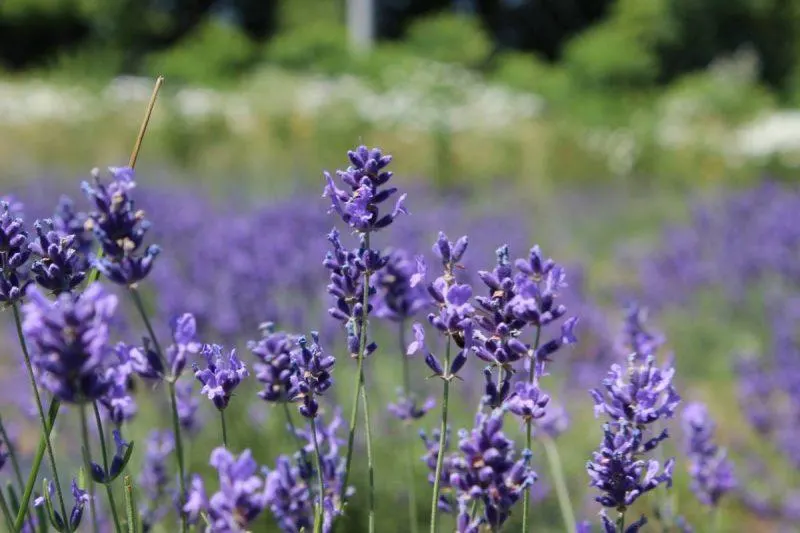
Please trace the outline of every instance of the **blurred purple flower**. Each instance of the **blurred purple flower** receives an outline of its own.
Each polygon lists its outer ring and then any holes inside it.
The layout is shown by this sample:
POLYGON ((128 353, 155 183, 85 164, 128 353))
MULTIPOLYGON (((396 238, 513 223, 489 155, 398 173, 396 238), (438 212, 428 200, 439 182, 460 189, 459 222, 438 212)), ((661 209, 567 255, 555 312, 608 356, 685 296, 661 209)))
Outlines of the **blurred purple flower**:
POLYGON ((690 462, 689 471, 692 478, 692 488, 699 500, 706 505, 716 506, 723 495, 736 488, 737 484, 732 462, 727 458, 727 453, 724 448, 720 448, 713 442, 715 429, 715 425, 709 414, 705 405, 696 402, 688 405, 684 408, 682 415, 683 428, 686 439, 685 450, 690 462))

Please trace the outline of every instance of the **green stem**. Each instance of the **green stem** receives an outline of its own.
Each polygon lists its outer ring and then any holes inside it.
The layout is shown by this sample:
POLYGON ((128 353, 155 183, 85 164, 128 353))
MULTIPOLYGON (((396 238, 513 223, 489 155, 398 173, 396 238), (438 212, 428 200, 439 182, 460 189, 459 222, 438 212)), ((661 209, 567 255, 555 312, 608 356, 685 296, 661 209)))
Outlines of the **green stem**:
POLYGON ((43 434, 41 435, 39 444, 26 482, 22 499, 18 513, 14 523, 13 531, 19 532, 22 528, 30 500, 37 481, 39 471, 47 446, 47 442, 55 422, 60 406, 60 402, 57 398, 53 398, 48 410, 48 415, 43 434))
MULTIPOLYGON (((536 352, 539 346, 541 334, 541 326, 537 326, 534 343, 532 350, 532 354, 529 366, 528 382, 533 384, 536 379, 536 352)), ((530 499, 530 486, 527 486, 524 491, 523 500, 523 508, 522 529, 523 533, 527 533, 529 529, 530 499)), ((526 420, 526 446, 528 450, 532 450, 532 419, 526 420)), ((570 531, 575 531, 573 527, 570 531)))
MULTIPOLYGON (((11 462, 15 477, 20 491, 24 491, 25 487, 25 484, 22 477, 21 470, 14 446, 9 438, 7 431, 0 416, 0 435, 6 447, 9 458, 11 462)), ((24 508, 27 515, 30 519, 29 507, 26 505, 24 508)), ((30 523, 32 530, 33 528, 33 522, 30 523)))
MULTIPOLYGON (((169 376, 167 379, 172 415, 172 422, 175 441, 175 454, 179 472, 179 484, 180 488, 179 501, 181 524, 181 529, 182 533, 187 533, 187 524, 186 517, 183 511, 184 500, 186 495, 185 482, 185 478, 184 455, 180 423, 178 415, 175 382, 176 376, 169 376)), ((147 330, 154 347, 165 368, 169 368, 168 363, 159 344, 151 323, 146 312, 138 290, 134 287, 129 287, 130 294, 147 330)))
POLYGON ((5 496, 0 489, 0 512, 1 510, 7 527, 9 531, 13 531, 12 513, 7 503, 5 496))
POLYGON ((560 457, 555 441, 549 436, 543 433, 540 437, 545 449, 556 491, 562 517, 566 531, 576 531, 576 523, 568 489, 565 478, 560 457))
POLYGON ((713 519, 712 517, 712 533, 717 533, 722 530, 722 513, 720 508, 718 504, 712 508, 713 519))
POLYGON ((618 517, 616 523, 618 533, 625 533, 625 509, 621 507, 618 511, 618 517))
POLYGON ((361 398, 364 412, 365 434, 368 469, 369 499, 368 532, 375 533, 375 493, 374 470, 374 459, 372 447, 371 425, 369 415, 369 409, 367 389, 362 373, 361 394, 361 398))
POLYGON ((221 425, 222 431, 222 436, 223 446, 228 449, 227 431, 225 415, 225 409, 219 410, 220 414, 221 425))
POLYGON ((129 475, 125 475, 123 479, 124 499, 126 511, 127 525, 127 529, 128 533, 136 533, 137 527, 135 503, 135 496, 133 492, 133 488, 131 479, 129 475))
POLYGON ((316 418, 311 418, 310 423, 315 455, 317 471, 319 497, 318 500, 318 511, 314 523, 314 533, 319 533, 322 531, 324 508, 324 498, 325 492, 322 463, 316 427, 316 418))
MULTIPOLYGON (((107 474, 109 471, 109 467, 108 456, 103 426, 98 407, 97 402, 93 402, 94 415, 97 428, 99 434, 101 450, 103 460, 104 470, 107 474)), ((122 529, 120 523, 112 488, 110 484, 105 484, 106 491, 110 508, 111 510, 116 532, 121 533, 122 529)))
MULTIPOLYGON (((430 533, 436 533, 438 529, 438 506, 440 482, 445 451, 445 445, 447 429, 447 416, 448 414, 450 375, 444 377, 443 388, 443 400, 439 444, 439 448, 437 453, 437 457, 432 498, 432 505, 430 527, 430 533)), ((444 367, 445 371, 449 373, 451 352, 451 340, 448 336, 446 347, 444 367)))
MULTIPOLYGON (((415 469, 416 459, 412 439, 411 430, 412 428, 409 420, 409 423, 404 424, 406 449, 407 453, 408 487, 409 533, 418 533, 418 517, 415 484, 415 469)), ((406 320, 400 322, 399 333, 400 354, 402 359, 403 369, 403 374, 404 394, 409 401, 413 401, 411 388, 410 367, 408 358, 405 354, 405 334, 406 320)))
POLYGON ((98 529, 98 520, 95 503, 95 484, 91 472, 90 462, 91 452, 89 437, 88 427, 85 410, 83 404, 78 408, 80 416, 82 440, 82 453, 84 465, 87 475, 89 498, 89 503, 92 526, 92 530, 97 533, 98 529))
MULTIPOLYGON (((359 348, 357 356, 357 371, 358 381, 354 391, 351 414, 349 422, 349 426, 348 443, 345 464, 345 468, 340 496, 341 505, 344 506, 353 453, 358 411, 359 398, 361 391, 365 384, 365 379, 363 365, 367 341, 367 320, 369 300, 369 284, 370 272, 365 270, 362 298, 362 319, 361 328, 359 332, 359 348)), ((364 235, 364 245, 365 249, 369 249, 370 243, 370 235, 368 231, 364 235)), ((374 518, 374 508, 370 508, 370 513, 374 518)))
MULTIPOLYGON (((16 302, 12 306, 18 339, 23 353, 25 365, 27 370, 39 416, 43 429, 44 439, 50 465, 56 490, 62 516, 65 517, 66 531, 71 532, 69 521, 59 480, 57 471, 57 467, 48 428, 47 419, 45 415, 29 354, 22 329, 22 324, 18 306, 16 302)), ((21 506, 21 511, 27 507, 30 495, 27 499, 23 499, 21 506)), ((22 527, 20 523, 16 528, 22 527)))

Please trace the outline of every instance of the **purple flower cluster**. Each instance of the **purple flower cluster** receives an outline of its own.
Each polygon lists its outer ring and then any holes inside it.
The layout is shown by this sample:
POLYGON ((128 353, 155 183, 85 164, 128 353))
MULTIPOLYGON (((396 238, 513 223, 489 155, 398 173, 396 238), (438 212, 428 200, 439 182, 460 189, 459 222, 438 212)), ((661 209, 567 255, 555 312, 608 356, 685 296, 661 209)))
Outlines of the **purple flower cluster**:
POLYGON ((315 464, 311 459, 316 450, 313 441, 313 433, 309 428, 297 431, 297 436, 305 441, 305 445, 293 459, 285 455, 279 456, 275 469, 268 472, 266 483, 266 493, 267 503, 281 529, 288 533, 299 533, 302 529, 310 530, 314 521, 314 504, 320 497, 315 493, 317 486, 313 479, 321 474, 324 489, 323 502, 323 517, 322 532, 329 533, 332 529, 334 518, 341 514, 342 504, 339 495, 343 493, 347 498, 353 494, 354 490, 350 487, 343 491, 345 460, 340 454, 340 447, 344 442, 336 435, 343 422, 340 413, 336 412, 328 425, 317 423, 317 444, 320 450, 321 473, 315 471, 315 464))
POLYGON ((0 205, 0 259, 2 270, 0 274, 0 303, 8 305, 20 301, 29 282, 27 278, 27 272, 24 267, 30 255, 28 244, 28 235, 24 228, 22 219, 13 212, 8 202, 2 201, 0 205))
POLYGON ((306 418, 316 418, 319 407, 316 397, 322 394, 333 385, 331 371, 335 363, 335 358, 328 354, 324 353, 319 344, 318 332, 311 332, 312 343, 303 335, 297 339, 298 348, 292 352, 293 372, 290 377, 290 387, 287 393, 289 401, 302 401, 299 409, 300 413, 306 418))
POLYGON ((30 344, 32 364, 39 370, 41 383, 60 400, 72 403, 81 403, 101 398, 108 390, 111 385, 106 377, 104 366, 111 349, 109 345, 109 325, 117 305, 117 297, 106 292, 100 284, 93 284, 79 296, 68 293, 61 293, 56 301, 49 300, 34 287, 27 291, 28 301, 23 307, 24 316, 23 331, 30 344))
POLYGON ((462 516, 468 507, 463 502, 471 504, 476 501, 483 504, 483 521, 494 530, 498 530, 510 515, 512 506, 522 498, 524 490, 536 480, 537 476, 530 467, 531 451, 525 450, 520 458, 515 460, 514 443, 502 433, 503 413, 500 409, 487 414, 479 411, 473 430, 460 432, 459 452, 451 458, 450 466, 451 472, 449 482, 456 492, 459 503, 459 523, 470 523, 469 516, 462 516))
POLYGON ((254 365, 255 377, 263 386, 263 390, 259 392, 259 397, 268 402, 275 402, 286 401, 288 391, 291 386, 291 377, 293 372, 291 351, 297 344, 296 338, 282 331, 275 331, 274 323, 266 323, 261 328, 262 338, 257 341, 250 341, 247 348, 259 360, 254 365))
POLYGON ((416 396, 408 396, 403 393, 402 389, 399 389, 397 402, 388 405, 388 411, 400 421, 409 422, 421 419, 423 417, 436 406, 436 401, 433 397, 429 397, 419 406, 416 396))
POLYGON ((406 197, 405 193, 399 197, 392 212, 380 216, 380 205, 398 192, 396 187, 381 188, 392 178, 392 172, 384 170, 392 160, 391 156, 382 154, 381 150, 377 148, 370 150, 365 146, 361 146, 354 151, 349 151, 348 154, 351 164, 346 170, 339 170, 335 173, 343 183, 350 188, 350 191, 340 189, 336 186, 332 176, 328 172, 324 173, 327 184, 322 197, 329 197, 331 202, 330 212, 338 214, 345 223, 359 232, 367 233, 389 226, 398 215, 407 212, 403 204, 406 197))
POLYGON ((209 498, 206 492, 204 483, 201 477, 196 475, 192 478, 189 494, 183 509, 192 523, 196 523, 203 512, 209 521, 207 531, 216 532, 235 532, 247 530, 267 505, 268 494, 265 490, 265 483, 263 478, 257 474, 259 469, 249 450, 245 450, 237 457, 222 446, 212 451, 209 463, 217 472, 219 480, 219 490, 209 498))
POLYGON ((107 186, 100 181, 99 172, 94 172, 94 186, 85 181, 82 185, 85 194, 94 205, 95 211, 89 211, 87 224, 102 248, 103 256, 96 259, 93 264, 105 277, 117 284, 128 286, 135 285, 149 274, 156 256, 161 252, 157 245, 150 245, 141 253, 140 249, 150 224, 144 217, 144 212, 135 209, 134 202, 129 193, 136 186, 133 169, 127 167, 109 169, 114 179, 107 186))
MULTIPOLYGON (((90 498, 87 492, 79 487, 76 480, 73 478, 71 484, 71 492, 74 500, 74 504, 70 511, 69 522, 69 527, 70 531, 77 531, 83 518, 84 509, 90 498)), ((48 501, 52 499, 56 491, 54 483, 50 480, 47 484, 47 494, 36 498, 33 503, 35 507, 43 506, 48 501)), ((59 531, 65 531, 67 524, 59 512, 54 509, 51 513, 55 528, 59 531)))
MULTIPOLYGON (((448 453, 450 446, 450 429, 448 426, 444 441, 443 451, 444 455, 443 464, 440 477, 440 493, 438 499, 438 506, 440 510, 448 513, 453 511, 454 497, 454 492, 451 486, 450 482, 452 470, 452 456, 448 453)), ((436 473, 437 459, 440 448, 440 441, 441 433, 439 429, 435 429, 428 436, 424 431, 420 431, 420 437, 425 448, 426 452, 422 459, 425 463, 429 471, 428 476, 429 483, 433 485, 436 478, 436 473)))
MULTIPOLYGON (((634 352, 629 357, 627 370, 616 364, 612 365, 607 378, 603 382, 605 394, 597 389, 591 391, 595 407, 595 416, 605 415, 609 421, 603 426, 604 438, 586 467, 593 486, 602 492, 595 500, 605 507, 614 508, 621 514, 643 494, 652 490, 662 483, 671 486, 674 459, 669 459, 662 469, 657 460, 643 458, 669 436, 667 430, 654 431, 654 424, 673 417, 680 399, 672 383, 674 369, 668 366, 662 369, 655 366, 655 356, 652 352, 642 357, 634 352)), ((637 313, 628 315, 627 332, 641 329, 637 313)))
POLYGON ((737 484, 732 463, 728 460, 726 450, 718 447, 714 441, 715 425, 709 414, 705 405, 698 403, 691 403, 684 408, 682 415, 682 423, 686 441, 685 450, 690 462, 689 471, 692 478, 692 489, 700 501, 706 505, 714 506, 718 505, 720 498, 726 493, 736 488, 737 484))
POLYGON ((238 358, 234 349, 225 357, 222 346, 214 344, 203 346, 201 353, 206 359, 206 367, 201 369, 194 362, 193 366, 195 378, 203 385, 200 392, 208 397, 219 411, 227 408, 234 391, 245 377, 249 375, 245 363, 238 358))
POLYGON ((76 236, 70 234, 64 235, 57 231, 52 220, 46 219, 43 221, 37 220, 34 225, 38 237, 29 244, 29 249, 37 258, 31 265, 31 271, 37 284, 56 294, 73 290, 86 278, 85 263, 75 247, 76 236))
POLYGON ((413 317, 421 310, 430 304, 430 298, 423 286, 416 282, 419 275, 419 259, 412 259, 409 253, 401 249, 396 249, 387 252, 388 259, 385 267, 377 273, 374 283, 377 290, 373 303, 377 317, 397 322, 403 322, 413 317))
POLYGON ((137 481, 137 486, 144 495, 144 506, 140 508, 142 528, 145 533, 149 532, 166 517, 170 509, 171 494, 173 490, 170 486, 170 477, 167 465, 167 460, 174 450, 175 442, 172 432, 154 430, 149 435, 142 469, 137 481))

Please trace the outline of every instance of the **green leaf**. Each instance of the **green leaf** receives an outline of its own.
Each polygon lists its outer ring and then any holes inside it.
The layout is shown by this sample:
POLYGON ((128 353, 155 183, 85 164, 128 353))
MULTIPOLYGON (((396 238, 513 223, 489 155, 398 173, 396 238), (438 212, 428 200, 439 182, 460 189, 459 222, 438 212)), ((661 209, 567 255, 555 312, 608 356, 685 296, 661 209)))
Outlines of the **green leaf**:
POLYGON ((119 476, 123 474, 132 456, 133 451, 134 447, 134 443, 132 440, 127 447, 125 454, 123 457, 122 462, 118 469, 116 473, 111 472, 109 478, 105 484, 109 484, 116 480, 119 476))
POLYGON ((19 513, 20 508, 20 504, 18 496, 16 490, 11 482, 8 482, 7 487, 7 491, 9 503, 11 507, 11 511, 15 514, 19 513))
POLYGON ((48 481, 45 477, 43 480, 43 495, 45 502, 45 507, 51 524, 56 531, 62 532, 64 528, 59 525, 58 515, 57 516, 52 504, 51 497, 48 485, 48 481))

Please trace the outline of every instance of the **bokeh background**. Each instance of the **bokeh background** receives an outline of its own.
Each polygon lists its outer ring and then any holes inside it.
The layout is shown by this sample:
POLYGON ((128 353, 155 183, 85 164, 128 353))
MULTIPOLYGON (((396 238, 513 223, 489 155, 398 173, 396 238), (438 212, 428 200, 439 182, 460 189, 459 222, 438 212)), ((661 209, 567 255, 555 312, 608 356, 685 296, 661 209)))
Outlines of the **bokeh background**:
MULTIPOLYGON (((465 275, 494 266, 494 249, 506 242, 519 258, 535 243, 568 268, 570 312, 580 317, 579 343, 554 363, 549 391, 570 413, 571 426, 558 440, 577 515, 596 518, 584 465, 602 432, 593 418, 588 388, 599 385, 610 362, 621 359, 617 343, 625 306, 634 300, 649 309, 650 324, 669 339, 663 356, 674 355, 683 398, 704 401, 719 422, 718 438, 734 459, 741 488, 723 501, 720 531, 800 531, 800 356, 795 334, 800 320, 800 191, 796 189, 800 152, 800 0, 2 0, 0 14, 0 192, 15 194, 25 205, 26 220, 51 215, 62 191, 85 208, 79 185, 92 168, 126 163, 156 75, 166 78, 138 163, 138 202, 153 222, 152 239, 165 249, 148 286, 149 303, 165 334, 167 318, 180 310, 196 313, 205 339, 237 346, 250 362, 245 341, 258 338, 258 324, 268 320, 295 331, 321 330, 331 349, 343 350, 343 335, 326 316, 325 236, 333 224, 321 195, 323 171, 347 166, 346 150, 363 143, 393 153, 397 185, 409 192, 409 215, 375 243, 428 255, 437 231, 471 236, 465 275)), ((393 397, 401 364, 396 324, 374 321, 381 349, 370 365, 377 433, 380 531, 405 531, 405 465, 394 458, 401 429, 384 408, 393 397)), ((257 398, 253 381, 237 396, 232 441, 267 465, 292 448, 280 415, 257 398)), ((691 494, 677 420, 668 450, 678 457, 676 485, 647 531, 674 530, 672 517, 682 516, 699 531, 709 531, 711 515, 691 494)), ((36 447, 36 436, 11 343, 5 344, 0 405, 26 453, 36 447)), ((533 450, 541 478, 534 515, 536 531, 563 531, 541 450, 533 450)), ((460 400, 453 427, 469 427, 483 384, 477 360, 455 390, 460 400)), ((140 441, 163 416, 157 402, 140 395, 140 412, 130 431, 140 441)), ((208 428, 191 439, 192 470, 207 473, 207 456, 219 437, 208 428)), ((348 410, 354 369, 343 356, 336 368, 336 398, 348 410)), ((119 336, 134 341, 142 332, 136 317, 128 313, 120 319, 119 336)), ((420 361, 414 361, 418 394, 438 393, 420 361)), ((68 412, 57 440, 79 460, 68 412)), ((366 501, 358 497, 349 511, 351 531, 362 530, 366 501)), ((420 525, 428 518, 428 487, 419 462, 420 525)), ((352 478, 360 495, 366 494, 363 463, 352 478)), ((437 424, 435 412, 418 424, 427 430, 437 424)))

